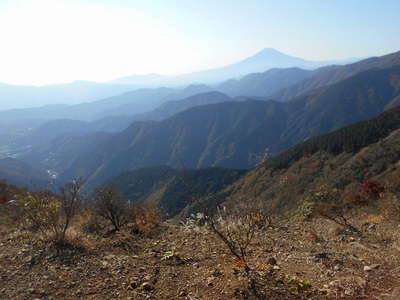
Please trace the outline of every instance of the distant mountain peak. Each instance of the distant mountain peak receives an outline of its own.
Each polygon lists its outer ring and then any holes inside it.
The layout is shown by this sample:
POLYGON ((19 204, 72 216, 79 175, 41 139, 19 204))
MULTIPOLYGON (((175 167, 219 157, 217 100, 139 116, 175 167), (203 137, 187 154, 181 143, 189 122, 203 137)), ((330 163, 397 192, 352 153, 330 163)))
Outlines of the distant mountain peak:
POLYGON ((277 50, 277 49, 269 47, 267 47, 258 52, 261 53, 274 53, 287 55, 283 53, 282 52, 277 50))
MULTIPOLYGON (((134 75, 110 81, 114 83, 135 84, 147 84, 147 86, 181 86, 194 83, 215 84, 229 79, 236 78, 252 73, 264 72, 273 68, 289 68, 296 67, 306 69, 315 69, 322 66, 331 65, 333 61, 316 61, 308 60, 295 56, 289 55, 271 47, 265 47, 251 56, 243 59, 235 63, 221 67, 198 71, 190 73, 173 76, 163 76, 155 74, 140 75, 134 75)), ((334 64, 343 64, 343 60, 336 60, 334 64)), ((346 60, 346 63, 353 60, 346 60)))
POLYGON ((303 62, 303 59, 286 54, 280 51, 273 48, 265 48, 261 50, 254 55, 248 58, 249 59, 259 58, 268 59, 278 58, 293 59, 302 60, 303 62))

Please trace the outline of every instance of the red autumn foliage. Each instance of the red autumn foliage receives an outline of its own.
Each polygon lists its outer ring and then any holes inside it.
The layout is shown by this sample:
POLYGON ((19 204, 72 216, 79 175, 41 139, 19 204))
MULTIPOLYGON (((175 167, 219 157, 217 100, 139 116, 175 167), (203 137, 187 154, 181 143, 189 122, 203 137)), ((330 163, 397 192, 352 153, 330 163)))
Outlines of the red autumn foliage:
POLYGON ((5 195, 1 196, 0 197, 0 204, 4 204, 8 203, 8 199, 7 196, 3 196, 5 195))
POLYGON ((358 205, 365 205, 372 201, 379 199, 381 194, 385 191, 385 187, 383 183, 382 183, 377 180, 372 179, 368 179, 363 183, 361 185, 355 194, 353 194, 351 198, 353 204, 358 205))

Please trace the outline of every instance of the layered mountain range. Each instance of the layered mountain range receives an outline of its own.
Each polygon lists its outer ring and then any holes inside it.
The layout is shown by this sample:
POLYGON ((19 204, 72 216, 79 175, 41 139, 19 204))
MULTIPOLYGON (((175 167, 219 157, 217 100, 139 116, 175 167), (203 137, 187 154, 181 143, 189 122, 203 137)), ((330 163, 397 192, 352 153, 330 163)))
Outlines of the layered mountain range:
MULTIPOLYGON (((381 182, 398 182, 400 171, 399 166, 400 154, 400 108, 394 108, 371 120, 360 122, 319 137, 308 140, 264 162, 228 187, 206 197, 200 197, 181 211, 180 217, 184 217, 196 212, 212 209, 221 204, 227 205, 240 202, 260 203, 272 213, 286 213, 298 208, 299 203, 307 192, 324 185, 328 185, 340 188, 345 196, 354 191, 354 186, 372 178, 381 182)), ((399 189, 395 184, 394 189, 399 189)))
POLYGON ((235 63, 223 67, 206 70, 175 76, 162 76, 155 74, 150 74, 142 76, 133 75, 110 81, 114 84, 133 84, 148 82, 153 85, 157 84, 162 85, 178 85, 187 84, 195 82, 199 82, 209 84, 213 84, 233 78, 238 78, 246 75, 250 73, 255 73, 262 72, 274 68, 285 68, 296 67, 306 69, 315 69, 319 67, 330 65, 339 65, 346 64, 360 59, 352 58, 340 60, 314 61, 307 60, 285 54, 272 48, 265 48, 251 56, 235 63))
MULTIPOLYGON (((322 61, 318 62, 310 61, 284 54, 274 49, 266 48, 251 56, 231 65, 210 70, 202 71, 176 76, 165 76, 156 74, 140 75, 133 75, 126 77, 117 79, 104 83, 85 81, 75 81, 70 83, 56 84, 40 86, 23 86, 0 83, 0 110, 35 107, 53 104, 64 104, 71 105, 90 102, 118 95, 122 93, 142 88, 175 87, 181 87, 195 83, 199 83, 216 84, 225 80, 239 77, 256 72, 263 72, 272 68, 278 68, 299 67, 309 69, 315 69, 322 66, 337 64, 343 64, 356 59, 351 59, 331 61, 322 61)), ((83 108, 78 108, 75 113, 79 112, 83 108)), ((112 102, 119 102, 113 98, 112 102)), ((128 94, 123 97, 129 97, 128 94)))
MULTIPOLYGON (((63 182, 80 177, 87 179, 87 189, 106 183, 117 184, 124 193, 135 201, 153 201, 171 216, 184 212, 195 211, 194 202, 204 207, 211 195, 219 195, 213 203, 222 202, 228 186, 232 185, 237 190, 248 191, 251 187, 241 187, 241 183, 248 176, 265 177, 260 170, 272 171, 279 175, 304 157, 327 154, 330 160, 347 152, 350 160, 361 147, 372 147, 380 139, 358 141, 352 131, 363 137, 369 137, 367 132, 353 130, 343 134, 340 128, 373 118, 384 112, 379 122, 365 123, 390 129, 384 134, 372 135, 383 139, 396 129, 381 121, 386 118, 397 119, 396 107, 400 100, 400 52, 384 56, 366 59, 349 65, 324 67, 312 70, 295 67, 285 68, 260 69, 261 73, 254 73, 210 86, 202 84, 192 85, 182 88, 147 88, 134 90, 117 96, 87 103, 74 105, 50 106, 0 112, 2 140, 0 144, 0 156, 7 159, 0 167, 2 176, 11 182, 27 186, 33 180, 41 183, 52 180, 63 182), (331 132, 335 135, 333 146, 327 149, 326 142, 315 142, 316 137, 331 132), (356 141, 357 147, 340 148, 342 142, 356 141), (272 155, 275 166, 259 164, 272 155), (304 149, 314 148, 313 152, 298 151, 296 147, 304 149), (146 192, 137 195, 136 184, 146 192), (158 179, 149 185, 148 176, 158 179), (303 143, 314 146, 294 146, 303 143), (23 172, 24 164, 30 172, 23 172)), ((242 194, 230 193, 233 200, 242 194)), ((272 51, 266 50, 265 55, 270 55, 272 51)))
MULTIPOLYGON (((288 102, 267 101, 253 100, 224 102, 193 107, 161 121, 148 121, 134 122, 131 126, 119 133, 104 136, 105 140, 83 148, 81 153, 72 153, 76 158, 71 165, 65 163, 61 165, 70 167, 57 170, 65 180, 78 177, 88 178, 97 185, 109 177, 130 169, 161 165, 168 165, 179 168, 202 168, 212 166, 221 166, 231 168, 249 168, 257 164, 257 159, 268 149, 271 154, 278 153, 302 141, 356 122, 369 119, 396 105, 399 101, 400 89, 400 66, 384 69, 374 69, 366 71, 332 85, 320 89, 310 94, 298 97, 288 102)), ((37 161, 31 152, 21 158, 27 161, 37 161)), ((43 152, 58 155, 53 149, 63 149, 59 147, 53 146, 43 152)), ((67 154, 65 160, 71 161, 67 154)), ((221 96, 219 93, 212 96, 221 96)))
POLYGON ((110 179, 106 183, 116 186, 125 196, 134 201, 158 205, 168 216, 178 219, 185 218, 198 212, 208 212, 218 205, 228 205, 247 202, 254 205, 259 205, 273 213, 284 213, 296 209, 305 193, 322 185, 327 184, 339 187, 346 193, 352 189, 354 184, 373 178, 383 182, 397 178, 400 173, 399 165, 400 153, 400 108, 394 108, 370 120, 357 123, 318 137, 310 139, 264 161, 250 171, 220 168, 188 169, 179 170, 164 166, 128 171, 110 179))

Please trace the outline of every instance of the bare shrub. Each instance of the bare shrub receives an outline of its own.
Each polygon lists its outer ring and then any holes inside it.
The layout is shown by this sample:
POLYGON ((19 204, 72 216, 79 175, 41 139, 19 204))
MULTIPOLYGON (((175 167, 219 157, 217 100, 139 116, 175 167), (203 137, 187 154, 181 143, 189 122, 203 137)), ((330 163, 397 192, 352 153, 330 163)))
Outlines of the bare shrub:
POLYGON ((60 195, 56 195, 49 191, 44 191, 33 193, 28 192, 27 194, 18 196, 17 205, 21 210, 21 214, 19 220, 19 224, 25 229, 32 231, 41 233, 52 241, 57 250, 70 246, 67 239, 67 232, 71 224, 79 209, 82 198, 81 193, 81 189, 83 185, 82 181, 76 180, 64 185, 60 190, 60 195))
POLYGON ((311 218, 318 217, 327 219, 351 231, 360 235, 361 231, 352 224, 350 222, 348 218, 349 205, 342 199, 342 191, 330 185, 322 185, 316 189, 308 192, 304 197, 302 202, 299 207, 300 213, 307 218, 311 218))
POLYGON ((61 206, 61 199, 48 190, 34 193, 28 192, 24 195, 19 195, 17 202, 19 207, 22 211, 21 218, 18 220, 21 227, 24 229, 36 232, 48 233, 49 230, 54 231, 58 228, 61 206))
POLYGON ((132 233, 143 233, 151 230, 159 225, 161 221, 161 214, 158 208, 152 205, 132 203, 125 197, 113 186, 104 186, 96 188, 92 199, 94 206, 94 213, 110 224, 114 228, 108 233, 113 233, 119 231, 128 225, 132 228, 132 233))
POLYGON ((162 219, 162 215, 159 209, 153 205, 143 204, 141 205, 137 205, 134 210, 134 214, 132 222, 133 230, 138 233, 144 233, 148 232, 152 230, 160 225, 162 219))
POLYGON ((262 227, 259 226, 261 221, 263 221, 263 217, 261 213, 248 208, 240 207, 236 207, 235 209, 229 210, 224 207, 223 209, 218 209, 216 213, 212 216, 207 218, 209 227, 214 234, 222 241, 229 250, 231 254, 235 259, 236 266, 242 268, 249 283, 249 289, 256 299, 265 299, 263 288, 264 284, 260 284, 259 272, 250 266, 249 261, 249 248, 255 237, 262 227))
POLYGON ((133 206, 129 204, 128 199, 121 194, 115 187, 111 186, 102 186, 95 189, 94 196, 93 195, 94 210, 97 214, 108 222, 113 226, 113 232, 119 231, 122 227, 126 225, 131 220, 134 210, 133 206))
POLYGON ((60 189, 61 211, 61 223, 59 227, 56 227, 56 234, 58 237, 58 239, 61 243, 65 241, 66 232, 70 226, 73 219, 78 212, 83 199, 81 190, 83 186, 84 182, 81 180, 74 180, 74 181, 67 183, 60 189))
POLYGON ((321 217, 329 220, 347 229, 356 234, 361 235, 361 230, 351 223, 348 217, 353 210, 359 209, 373 203, 380 198, 382 194, 385 190, 385 186, 377 180, 369 179, 359 185, 357 190, 355 192, 348 195, 343 195, 343 192, 335 187, 327 184, 321 186, 314 190, 312 190, 306 194, 300 206, 301 213, 308 218, 315 217, 321 217))
POLYGON ((104 225, 104 219, 102 218, 91 209, 87 208, 86 209, 82 209, 80 213, 79 214, 78 219, 75 223, 80 230, 84 233, 96 235, 100 235, 103 231, 105 226, 104 225))
POLYGON ((247 263, 247 250, 255 234, 257 227, 258 216, 252 214, 241 216, 227 213, 226 208, 222 209, 218 209, 217 214, 213 217, 209 218, 210 229, 222 240, 229 249, 231 253, 236 259, 240 261, 248 268, 247 263))

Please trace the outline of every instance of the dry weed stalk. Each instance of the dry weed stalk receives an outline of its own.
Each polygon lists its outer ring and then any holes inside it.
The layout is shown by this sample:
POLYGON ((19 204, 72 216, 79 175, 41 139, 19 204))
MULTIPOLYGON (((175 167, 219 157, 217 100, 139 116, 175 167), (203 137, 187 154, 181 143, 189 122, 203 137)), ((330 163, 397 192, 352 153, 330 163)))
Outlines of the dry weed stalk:
POLYGON ((257 281, 255 269, 254 271, 250 266, 248 261, 249 255, 248 250, 258 230, 263 228, 259 225, 263 222, 264 218, 262 214, 258 212, 240 211, 236 210, 235 212, 229 213, 225 207, 222 209, 218 209, 214 216, 207 218, 208 223, 211 230, 227 247, 232 255, 234 256, 236 265, 244 270, 245 275, 248 280, 250 290, 256 299, 265 299, 265 298, 257 281))

